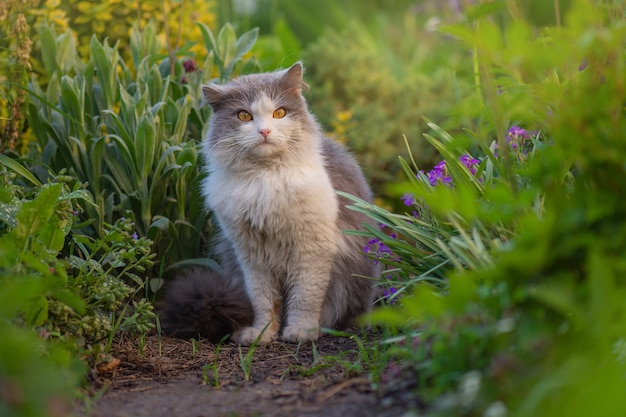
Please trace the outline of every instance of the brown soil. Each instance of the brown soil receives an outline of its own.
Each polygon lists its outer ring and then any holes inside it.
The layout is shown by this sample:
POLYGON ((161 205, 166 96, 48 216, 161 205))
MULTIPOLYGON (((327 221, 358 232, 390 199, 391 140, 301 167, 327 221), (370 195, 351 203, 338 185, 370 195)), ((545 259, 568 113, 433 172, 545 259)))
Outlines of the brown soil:
POLYGON ((385 392, 375 389, 358 354, 358 346, 353 338, 325 335, 316 342, 298 345, 275 342, 257 347, 253 353, 248 379, 241 365, 249 350, 227 342, 218 351, 215 346, 205 341, 195 342, 164 337, 160 339, 155 335, 146 338, 144 348, 140 350, 138 340, 121 339, 114 344, 112 351, 114 357, 119 360, 100 366, 94 376, 90 389, 93 396, 77 407, 76 415, 100 417, 180 416, 197 417, 262 417, 292 416, 357 417, 398 417, 414 415, 410 410, 415 407, 404 387, 387 388, 385 392))

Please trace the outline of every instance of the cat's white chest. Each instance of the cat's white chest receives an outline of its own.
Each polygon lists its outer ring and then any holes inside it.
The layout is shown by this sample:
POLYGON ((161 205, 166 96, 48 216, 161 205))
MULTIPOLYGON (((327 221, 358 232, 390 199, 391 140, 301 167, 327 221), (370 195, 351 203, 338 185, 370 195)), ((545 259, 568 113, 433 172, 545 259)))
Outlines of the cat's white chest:
POLYGON ((335 223, 338 209, 336 196, 326 172, 322 169, 301 168, 292 170, 272 171, 250 176, 242 174, 232 175, 218 171, 212 172, 207 180, 205 191, 209 208, 213 210, 224 228, 250 227, 261 230, 275 230, 283 228, 291 223, 304 221, 326 223, 335 223))

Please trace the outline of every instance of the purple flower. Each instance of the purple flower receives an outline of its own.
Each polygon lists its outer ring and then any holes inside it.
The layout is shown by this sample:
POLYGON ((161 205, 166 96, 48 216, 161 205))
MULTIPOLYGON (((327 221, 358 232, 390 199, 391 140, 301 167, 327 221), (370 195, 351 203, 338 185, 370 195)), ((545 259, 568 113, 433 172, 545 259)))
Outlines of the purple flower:
POLYGON ((395 287, 390 287, 382 293, 383 297, 383 298, 388 299, 388 301, 392 304, 393 304, 397 301, 396 298, 392 298, 393 295, 396 294, 397 290, 395 287))
POLYGON ((415 197, 410 193, 405 193, 401 198, 403 202, 406 206, 412 206, 415 202, 415 197))
POLYGON ((473 175, 475 175, 477 171, 477 167, 480 163, 480 160, 476 159, 472 157, 468 154, 463 154, 459 159, 469 170, 473 175))
POLYGON ((390 248, 378 238, 373 238, 367 242, 367 246, 364 246, 363 250, 365 254, 370 254, 376 257, 375 264, 378 264, 381 259, 391 257, 392 253, 390 248))
POLYGON ((428 178, 431 185, 434 186, 438 183, 448 184, 452 184, 452 178, 447 174, 446 161, 442 160, 429 172, 426 174, 428 178))
POLYGON ((139 238, 139 234, 138 236, 137 232, 134 232, 131 236, 134 240, 138 240, 139 238))
POLYGON ((512 126, 507 132, 507 141, 519 139, 520 138, 525 139, 529 139, 530 137, 529 132, 522 128, 518 126, 512 126))

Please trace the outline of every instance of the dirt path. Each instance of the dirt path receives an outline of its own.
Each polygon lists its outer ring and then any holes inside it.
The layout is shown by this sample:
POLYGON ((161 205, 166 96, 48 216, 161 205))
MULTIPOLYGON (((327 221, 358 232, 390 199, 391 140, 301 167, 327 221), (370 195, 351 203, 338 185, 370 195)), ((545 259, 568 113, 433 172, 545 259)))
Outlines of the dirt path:
POLYGON ((112 354, 120 361, 119 365, 100 369, 92 384, 92 391, 96 394, 105 390, 102 396, 77 407, 76 415, 99 417, 138 417, 142 416, 237 417, 319 416, 330 417, 398 417, 415 415, 407 411, 416 405, 406 401, 406 392, 389 390, 383 395, 375 391, 359 359, 355 340, 345 337, 323 336, 317 343, 298 345, 277 342, 257 348, 253 353, 249 366, 245 365, 248 348, 240 348, 233 344, 224 344, 216 354, 216 347, 206 342, 194 342, 151 336, 146 339, 142 355, 136 341, 126 339, 115 343, 112 354))

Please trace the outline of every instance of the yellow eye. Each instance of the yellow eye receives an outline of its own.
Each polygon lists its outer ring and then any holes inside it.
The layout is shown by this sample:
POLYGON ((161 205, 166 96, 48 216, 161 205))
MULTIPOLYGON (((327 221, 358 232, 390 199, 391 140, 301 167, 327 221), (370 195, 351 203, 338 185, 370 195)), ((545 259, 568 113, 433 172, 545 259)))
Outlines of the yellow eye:
POLYGON ((278 119, 282 118, 286 115, 286 111, 284 108, 280 107, 273 112, 273 117, 278 119))
POLYGON ((238 119, 244 122, 247 122, 252 120, 252 115, 248 112, 244 110, 240 110, 237 114, 238 119))

